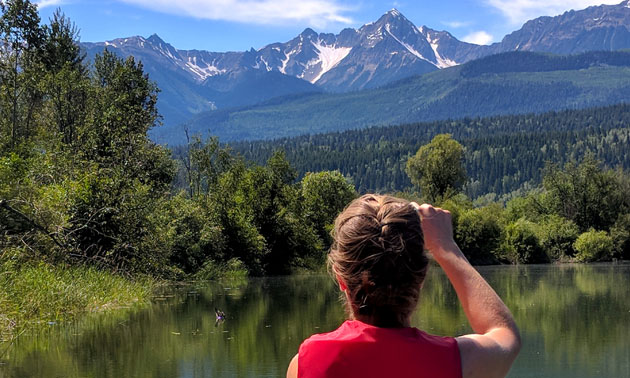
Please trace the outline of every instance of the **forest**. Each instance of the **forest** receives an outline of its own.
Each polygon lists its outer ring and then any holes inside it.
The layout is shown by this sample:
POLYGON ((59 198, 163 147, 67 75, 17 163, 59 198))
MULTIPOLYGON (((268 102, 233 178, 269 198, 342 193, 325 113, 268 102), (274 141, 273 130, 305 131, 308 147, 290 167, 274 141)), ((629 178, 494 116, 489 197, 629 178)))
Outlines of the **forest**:
POLYGON ((525 193, 541 184, 546 161, 562 165, 571 161, 579 161, 589 152, 609 168, 630 168, 630 151, 628 147, 630 128, 630 105, 622 104, 612 106, 579 110, 567 110, 536 114, 461 119, 401 125, 279 139, 271 141, 235 142, 229 145, 248 160, 263 162, 277 149, 283 149, 300 176, 309 171, 337 170, 353 181, 359 193, 404 191, 412 186, 405 172, 405 165, 408 158, 437 134, 449 133, 464 146, 467 177, 463 190, 472 200, 480 197, 504 200, 525 193))
POLYGON ((624 105, 581 111, 429 123, 289 139, 224 146, 218 139, 186 135, 187 144, 172 151, 149 140, 148 132, 161 124, 156 102, 159 90, 132 57, 123 59, 107 51, 88 62, 78 46, 78 28, 58 10, 46 25, 41 23, 35 4, 22 0, 0 2, 0 298, 0 338, 33 319, 64 317, 112 302, 123 303, 147 299, 156 280, 206 280, 224 276, 273 275, 322 270, 331 238, 331 225, 336 215, 361 191, 386 191, 418 201, 427 200, 453 211, 456 240, 473 263, 527 263, 561 261, 599 261, 630 257, 630 179, 623 169, 628 167, 628 107, 624 105), (459 176, 439 184, 430 174, 433 168, 409 162, 442 160, 440 153, 458 153, 450 163, 459 176), (432 159, 412 159, 416 150, 432 159), (494 201, 512 192, 509 202, 494 201), (434 149, 444 143, 451 147, 434 149))

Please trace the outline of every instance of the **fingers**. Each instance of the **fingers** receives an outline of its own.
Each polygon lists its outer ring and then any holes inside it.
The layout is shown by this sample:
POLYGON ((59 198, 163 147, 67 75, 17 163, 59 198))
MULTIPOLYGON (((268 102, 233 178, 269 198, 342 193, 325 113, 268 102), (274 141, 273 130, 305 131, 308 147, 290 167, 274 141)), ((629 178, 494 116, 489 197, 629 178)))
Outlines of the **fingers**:
POLYGON ((416 209, 423 219, 424 218, 430 218, 435 216, 440 213, 444 213, 449 214, 451 213, 447 210, 444 210, 440 208, 425 203, 421 205, 419 205, 415 202, 411 202, 410 204, 416 209))
POLYGON ((431 218, 435 216, 438 212, 439 209, 437 209, 431 205, 426 203, 421 205, 420 206, 418 210, 418 211, 422 218, 431 218))

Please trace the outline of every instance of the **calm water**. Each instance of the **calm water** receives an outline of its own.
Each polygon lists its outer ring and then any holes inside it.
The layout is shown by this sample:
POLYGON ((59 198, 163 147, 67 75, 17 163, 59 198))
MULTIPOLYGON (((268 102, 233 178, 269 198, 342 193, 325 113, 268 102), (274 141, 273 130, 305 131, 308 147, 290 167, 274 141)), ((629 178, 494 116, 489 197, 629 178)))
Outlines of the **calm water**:
MULTIPOLYGON (((148 308, 86 318, 75 324, 53 325, 35 335, 25 335, 5 353, 0 363, 0 377, 116 377, 283 377, 289 360, 296 352, 301 341, 313 333, 328 331, 337 327, 344 319, 335 284, 326 276, 263 279, 172 289, 168 290, 148 308), (216 325, 214 311, 216 306, 228 314, 225 322, 216 325)), ((524 347, 509 377, 630 377, 630 265, 604 265, 574 266, 551 266, 487 267, 479 269, 511 308, 523 333, 524 347)), ((469 328, 452 289, 438 268, 433 268, 424 289, 419 311, 414 318, 414 325, 435 334, 450 335, 468 332, 469 328)))

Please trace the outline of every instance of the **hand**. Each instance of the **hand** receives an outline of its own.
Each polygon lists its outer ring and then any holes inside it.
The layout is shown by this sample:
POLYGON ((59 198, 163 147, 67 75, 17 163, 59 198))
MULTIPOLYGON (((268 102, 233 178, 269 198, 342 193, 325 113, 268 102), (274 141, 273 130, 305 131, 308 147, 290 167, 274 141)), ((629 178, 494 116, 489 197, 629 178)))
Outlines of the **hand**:
POLYGON ((434 207, 428 204, 419 205, 414 202, 410 203, 417 209, 421 220, 421 224, 424 237, 425 248, 434 255, 455 244, 453 237, 452 222, 451 215, 449 211, 434 207))

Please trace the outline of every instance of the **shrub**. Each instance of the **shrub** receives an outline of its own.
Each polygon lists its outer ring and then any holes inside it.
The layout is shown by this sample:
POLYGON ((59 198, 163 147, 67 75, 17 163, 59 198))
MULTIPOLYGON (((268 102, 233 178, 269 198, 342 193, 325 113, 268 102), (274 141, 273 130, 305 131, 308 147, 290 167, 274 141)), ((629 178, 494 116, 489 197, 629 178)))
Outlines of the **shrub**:
POLYGON ((538 228, 538 235, 542 248, 551 260, 558 260, 564 257, 574 257, 575 251, 573 245, 579 235, 579 229, 575 223, 557 215, 549 215, 543 219, 538 228))
POLYGON ((523 218, 527 220, 535 222, 539 220, 540 216, 546 212, 545 205, 545 196, 542 194, 536 194, 532 193, 524 197, 518 197, 514 198, 507 203, 505 215, 508 220, 515 223, 518 219, 523 218))
POLYGON ((502 231, 500 220, 501 208, 497 206, 487 206, 487 207, 465 211, 459 215, 455 232, 455 240, 471 263, 476 264, 488 264, 497 261, 495 254, 498 248, 502 231))
POLYGON ((537 233, 537 226, 532 222, 522 218, 508 225, 505 229, 505 234, 502 246, 502 250, 506 258, 511 262, 515 264, 530 263, 537 263, 548 262, 548 258, 541 245, 537 233))
POLYGON ((584 262, 591 262, 605 260, 611 257, 613 250, 613 239, 604 231, 597 231, 593 229, 589 229, 589 230, 581 234, 574 243, 574 247, 577 253, 575 257, 577 261, 584 262))
POLYGON ((245 264, 237 258, 234 258, 222 263, 211 260, 206 261, 200 270, 195 273, 194 278, 198 280, 234 279, 242 279, 248 276, 248 272, 245 264))
POLYGON ((630 259, 630 214, 624 214, 620 215, 610 231, 610 235, 613 241, 613 245, 614 251, 613 257, 624 259, 630 259))

